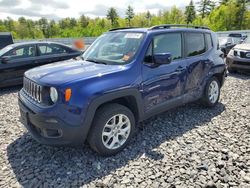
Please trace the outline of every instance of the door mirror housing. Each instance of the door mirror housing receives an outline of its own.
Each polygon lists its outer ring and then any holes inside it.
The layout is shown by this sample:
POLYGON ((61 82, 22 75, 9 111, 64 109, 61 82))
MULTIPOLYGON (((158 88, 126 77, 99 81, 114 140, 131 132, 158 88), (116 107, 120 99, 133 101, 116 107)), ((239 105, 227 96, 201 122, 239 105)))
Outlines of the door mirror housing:
POLYGON ((226 45, 227 46, 231 45, 232 43, 231 42, 227 42, 226 45))
POLYGON ((1 56, 1 61, 3 64, 7 64, 9 61, 9 57, 7 56, 3 56, 2 58, 1 56))
POLYGON ((158 54, 154 54, 153 59, 154 59, 154 63, 159 65, 166 64, 170 64, 172 60, 172 56, 171 53, 156 53, 158 54))

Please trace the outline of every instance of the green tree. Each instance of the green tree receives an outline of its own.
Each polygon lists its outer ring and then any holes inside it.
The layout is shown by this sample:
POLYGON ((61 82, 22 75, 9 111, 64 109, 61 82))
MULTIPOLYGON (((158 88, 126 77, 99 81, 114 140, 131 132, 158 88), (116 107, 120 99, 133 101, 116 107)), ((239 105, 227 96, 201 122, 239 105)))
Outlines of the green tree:
POLYGON ((152 16, 149 10, 146 12, 146 18, 148 22, 148 26, 151 25, 152 16))
POLYGON ((74 18, 70 18, 69 22, 69 26, 72 28, 76 26, 77 26, 77 20, 74 18))
POLYGON ((214 9, 215 5, 215 3, 211 0, 202 0, 197 4, 199 4, 199 8, 198 11, 200 14, 202 18, 204 18, 209 15, 210 12, 214 9))
POLYGON ((188 6, 186 6, 185 13, 185 19, 187 24, 192 23, 194 20, 196 16, 195 5, 194 7, 193 0, 191 0, 188 6))
POLYGON ((220 0, 219 3, 221 5, 225 5, 231 0, 220 0))
POLYGON ((172 8, 169 15, 169 20, 171 24, 181 24, 185 23, 185 16, 183 12, 175 6, 173 7, 172 8))
POLYGON ((236 5, 238 9, 236 13, 236 19, 235 24, 238 30, 239 28, 239 30, 243 29, 243 25, 246 18, 247 4, 250 1, 246 0, 237 0, 236 3, 237 1, 236 5))
POLYGON ((8 17, 6 18, 8 19, 4 20, 4 24, 7 30, 10 31, 14 31, 15 30, 14 21, 12 18, 8 17))
POLYGON ((38 23, 41 30, 44 36, 44 37, 49 38, 49 29, 48 31, 49 27, 49 23, 47 19, 48 18, 42 18, 38 20, 38 23))
POLYGON ((119 17, 117 12, 115 8, 112 7, 108 10, 107 15, 107 19, 111 21, 112 28, 113 27, 117 27, 118 25, 118 19, 119 17))
POLYGON ((84 15, 81 15, 79 21, 81 27, 84 28, 88 26, 89 22, 90 19, 84 15))
POLYGON ((128 25, 130 28, 131 24, 131 21, 134 17, 135 16, 133 8, 129 5, 126 12, 126 20, 128 21, 128 25))
POLYGON ((237 9, 236 3, 234 1, 230 1, 227 5, 221 5, 213 10, 210 14, 206 20, 207 24, 212 30, 219 31, 233 30, 237 29, 235 25, 237 9))

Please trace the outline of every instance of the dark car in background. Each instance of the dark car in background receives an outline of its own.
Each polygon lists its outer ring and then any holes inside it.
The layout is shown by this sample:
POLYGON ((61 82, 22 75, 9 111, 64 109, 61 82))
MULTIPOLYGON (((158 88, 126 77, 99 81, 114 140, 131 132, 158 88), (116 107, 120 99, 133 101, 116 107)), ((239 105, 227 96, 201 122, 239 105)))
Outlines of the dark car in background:
POLYGON ((6 32, 0 32, 0 49, 1 49, 11 44, 13 44, 13 38, 11 34, 12 33, 6 32))
POLYGON ((247 35, 246 34, 240 33, 231 33, 227 36, 230 37, 239 38, 241 41, 242 43, 245 39, 246 41, 247 35))
POLYGON ((238 71, 250 72, 250 39, 248 38, 244 43, 236 45, 229 53, 227 57, 226 62, 228 67, 228 71, 231 73, 238 71))
POLYGON ((81 55, 81 52, 75 49, 69 47, 65 45, 59 43, 47 42, 26 42, 24 43, 18 43, 7 46, 0 51, 0 87, 12 86, 22 84, 24 72, 31 68, 42 65, 59 61, 67 60, 81 55))
POLYGON ((233 37, 218 37, 219 42, 219 46, 221 50, 224 54, 226 57, 227 55, 232 48, 236 45, 241 43, 241 39, 233 37))

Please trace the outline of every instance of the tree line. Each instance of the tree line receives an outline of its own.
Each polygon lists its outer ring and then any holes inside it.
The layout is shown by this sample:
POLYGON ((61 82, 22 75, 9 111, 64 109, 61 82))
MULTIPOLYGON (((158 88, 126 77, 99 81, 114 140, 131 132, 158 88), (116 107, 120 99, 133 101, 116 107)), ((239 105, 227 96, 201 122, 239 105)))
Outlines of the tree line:
POLYGON ((210 27, 214 31, 240 30, 245 29, 250 29, 250 0, 221 0, 218 2, 211 0, 200 0, 196 7, 193 0, 191 0, 188 6, 185 7, 185 11, 174 6, 169 10, 159 10, 158 14, 153 14, 148 11, 144 13, 135 14, 133 7, 129 5, 125 13, 125 18, 121 18, 114 7, 109 8, 105 18, 90 18, 82 14, 78 19, 74 18, 64 18, 58 21, 42 18, 36 21, 22 17, 17 20, 16 21, 9 17, 0 21, 0 32, 6 32, 4 31, 12 32, 15 39, 30 39, 72 37, 85 37, 98 36, 109 29, 119 27, 148 27, 161 24, 185 24, 202 25, 210 27))

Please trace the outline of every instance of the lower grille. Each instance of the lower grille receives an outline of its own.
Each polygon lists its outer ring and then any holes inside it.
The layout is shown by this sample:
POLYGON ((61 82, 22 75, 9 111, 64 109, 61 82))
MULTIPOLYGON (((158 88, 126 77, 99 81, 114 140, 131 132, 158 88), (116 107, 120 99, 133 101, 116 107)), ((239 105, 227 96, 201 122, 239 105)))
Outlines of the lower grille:
POLYGON ((232 64, 243 65, 245 65, 250 66, 250 62, 244 62, 236 61, 232 64))
POLYGON ((240 53, 240 57, 243 58, 245 58, 250 59, 250 52, 246 51, 241 51, 240 53))
POLYGON ((42 86, 39 85, 25 77, 24 76, 23 84, 23 88, 26 94, 31 98, 37 102, 40 103, 42 102, 42 86))

